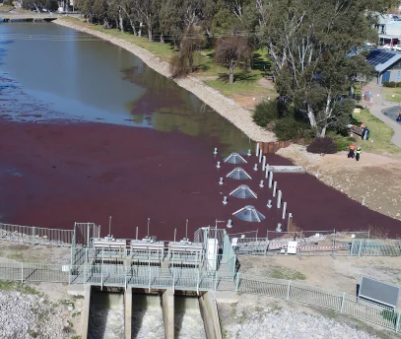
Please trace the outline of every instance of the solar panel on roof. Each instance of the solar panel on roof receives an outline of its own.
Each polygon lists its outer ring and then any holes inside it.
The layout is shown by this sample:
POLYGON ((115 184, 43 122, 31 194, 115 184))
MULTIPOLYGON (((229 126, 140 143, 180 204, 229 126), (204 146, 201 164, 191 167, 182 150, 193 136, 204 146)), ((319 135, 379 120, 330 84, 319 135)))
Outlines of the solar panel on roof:
POLYGON ((374 50, 367 56, 367 60, 371 65, 376 66, 380 64, 383 64, 389 60, 394 57, 395 54, 393 53, 388 52, 380 50, 374 50))

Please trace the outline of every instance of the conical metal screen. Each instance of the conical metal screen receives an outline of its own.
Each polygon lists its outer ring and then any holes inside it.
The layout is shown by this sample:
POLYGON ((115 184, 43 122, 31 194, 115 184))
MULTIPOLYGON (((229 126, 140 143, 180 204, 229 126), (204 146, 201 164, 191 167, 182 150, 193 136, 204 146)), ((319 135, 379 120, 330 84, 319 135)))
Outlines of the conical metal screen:
POLYGON ((265 219, 265 216, 256 210, 254 206, 249 205, 233 213, 234 216, 239 219, 244 221, 251 222, 260 222, 265 219))
POLYGON ((251 199, 249 198, 257 199, 257 195, 246 185, 241 185, 238 187, 229 194, 231 196, 242 199, 251 199))
POLYGON ((248 180, 252 179, 250 175, 243 169, 241 167, 237 167, 227 174, 226 177, 231 178, 237 180, 248 180))
POLYGON ((238 164, 247 163, 247 162, 240 154, 236 153, 231 153, 228 157, 224 159, 224 162, 234 164, 238 164))

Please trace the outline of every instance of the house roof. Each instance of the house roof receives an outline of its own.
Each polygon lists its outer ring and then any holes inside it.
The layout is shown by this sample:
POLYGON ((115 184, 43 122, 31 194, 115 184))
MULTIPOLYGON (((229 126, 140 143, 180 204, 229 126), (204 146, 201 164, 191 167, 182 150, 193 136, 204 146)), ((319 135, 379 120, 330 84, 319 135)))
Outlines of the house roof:
POLYGON ((401 53, 379 49, 375 49, 367 56, 367 60, 370 64, 374 66, 376 71, 380 73, 384 72, 384 71, 392 65, 400 60, 401 60, 401 53))

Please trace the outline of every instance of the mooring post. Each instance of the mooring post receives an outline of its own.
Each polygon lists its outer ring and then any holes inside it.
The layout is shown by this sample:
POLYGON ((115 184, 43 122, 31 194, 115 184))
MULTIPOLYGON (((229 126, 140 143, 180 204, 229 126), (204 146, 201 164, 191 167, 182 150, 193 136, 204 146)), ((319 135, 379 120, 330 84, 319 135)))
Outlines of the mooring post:
MULTIPOLYGON (((269 188, 272 188, 273 178, 273 173, 271 170, 269 173, 269 188)), ((267 170, 266 168, 266 172, 267 174, 267 170)))
POLYGON ((287 230, 285 231, 289 232, 290 223, 292 218, 292 213, 288 213, 287 228, 287 230))
POLYGON ((278 182, 274 181, 273 188, 273 197, 277 196, 276 195, 277 187, 277 183, 278 182))
POLYGON ((266 156, 263 156, 262 159, 262 171, 264 171, 266 167, 266 156))
POLYGON ((280 190, 278 190, 277 199, 277 208, 280 208, 281 207, 282 191, 280 190))
POLYGON ((259 142, 257 142, 256 145, 256 152, 255 154, 258 158, 259 154, 259 142))
POLYGON ((283 221, 285 219, 286 215, 287 202, 283 202, 282 217, 283 221))
POLYGON ((259 152, 259 163, 263 162, 262 161, 262 159, 263 153, 261 149, 259 152))
POLYGON ((268 179, 269 171, 269 166, 270 165, 266 164, 265 171, 265 178, 268 179))

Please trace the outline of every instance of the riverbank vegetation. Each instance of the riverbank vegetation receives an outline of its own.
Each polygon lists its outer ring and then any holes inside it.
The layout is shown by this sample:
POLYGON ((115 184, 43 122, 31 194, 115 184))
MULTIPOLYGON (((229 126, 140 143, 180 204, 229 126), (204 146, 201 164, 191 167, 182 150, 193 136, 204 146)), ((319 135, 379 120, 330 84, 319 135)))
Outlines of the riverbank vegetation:
POLYGON ((328 0, 307 2, 272 0, 129 0, 79 0, 76 5, 85 15, 88 23, 97 25, 97 29, 109 30, 115 27, 120 35, 135 37, 133 42, 170 62, 173 76, 178 77, 195 74, 210 85, 228 95, 238 91, 254 93, 261 102, 256 109, 255 122, 261 126, 273 128, 280 139, 295 139, 319 136, 324 137, 328 132, 343 135, 352 112, 352 101, 345 98, 352 97, 357 82, 369 81, 375 70, 366 60, 363 51, 366 42, 376 40, 377 34, 372 27, 377 17, 366 13, 384 10, 388 7, 387 0, 372 2, 362 0, 333 2, 328 0), (271 112, 263 113, 267 106, 263 101, 277 97, 279 102, 277 115, 272 119, 268 118, 271 112), (272 86, 261 86, 262 80, 271 82, 272 86))

